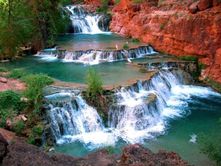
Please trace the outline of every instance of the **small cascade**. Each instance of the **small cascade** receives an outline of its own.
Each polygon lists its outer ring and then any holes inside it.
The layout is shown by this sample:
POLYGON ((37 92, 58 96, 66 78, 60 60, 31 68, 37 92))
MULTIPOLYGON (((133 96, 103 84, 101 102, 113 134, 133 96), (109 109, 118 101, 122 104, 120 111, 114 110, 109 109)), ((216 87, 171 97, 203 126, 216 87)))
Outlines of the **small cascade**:
POLYGON ((48 107, 49 111, 48 111, 52 132, 58 144, 66 142, 70 142, 73 138, 72 136, 82 135, 82 134, 94 132, 102 131, 104 127, 103 126, 102 121, 97 112, 95 109, 87 105, 80 95, 76 95, 73 93, 55 93, 57 94, 50 95, 45 97, 49 103, 48 107))
POLYGON ((118 88, 114 92, 113 102, 109 105, 108 122, 108 127, 105 128, 100 117, 96 110, 87 104, 82 98, 79 93, 77 94, 69 92, 63 93, 57 93, 45 97, 48 102, 48 110, 49 120, 53 134, 58 144, 80 141, 90 148, 96 148, 104 146, 113 145, 120 140, 129 143, 142 143, 146 140, 152 139, 165 133, 169 126, 171 120, 186 116, 190 114, 188 107, 189 103, 194 102, 196 97, 203 99, 207 98, 210 96, 221 97, 221 95, 206 87, 186 85, 186 81, 183 77, 183 71, 179 70, 162 70, 157 73, 148 81, 139 81, 135 84, 127 87, 118 88))
POLYGON ((72 21, 72 25, 74 30, 74 33, 80 33, 91 34, 104 33, 104 32, 109 30, 108 28, 110 20, 104 15, 94 14, 86 12, 82 6, 76 6, 70 5, 72 6, 67 6, 66 8, 70 13, 70 17, 72 21))
POLYGON ((175 73, 161 71, 148 82, 138 82, 133 86, 125 88, 118 89, 116 93, 116 98, 117 104, 111 106, 109 113, 109 126, 117 129, 121 133, 124 140, 128 142, 133 143, 142 142, 142 139, 149 139, 154 137, 157 135, 164 133, 166 126, 167 121, 165 119, 163 113, 164 110, 167 106, 167 102, 171 95, 171 88, 175 86, 183 83, 183 81, 178 79, 174 74, 175 73))
POLYGON ((96 50, 76 51, 72 51, 74 52, 66 51, 57 51, 59 50, 53 51, 41 51, 36 55, 44 59, 48 59, 50 56, 53 60, 54 58, 61 59, 65 62, 72 62, 93 65, 101 63, 108 62, 120 61, 130 59, 141 58, 149 55, 153 55, 157 53, 158 52, 155 52, 151 46, 141 46, 137 48, 133 48, 126 51, 127 50, 96 50))

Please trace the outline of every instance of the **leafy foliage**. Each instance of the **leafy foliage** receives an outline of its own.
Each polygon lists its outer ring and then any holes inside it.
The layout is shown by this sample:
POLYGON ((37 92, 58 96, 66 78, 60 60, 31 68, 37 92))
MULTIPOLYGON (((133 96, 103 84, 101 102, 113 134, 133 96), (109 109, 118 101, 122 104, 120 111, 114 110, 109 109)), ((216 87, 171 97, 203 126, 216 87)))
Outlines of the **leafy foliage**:
POLYGON ((10 108, 17 111, 21 111, 23 109, 22 102, 20 99, 21 97, 21 95, 13 91, 9 90, 8 91, 0 92, 0 107, 1 111, 3 109, 10 109, 10 108))
POLYGON ((5 68, 3 67, 0 67, 0 72, 6 72, 9 71, 5 68))
POLYGON ((42 74, 32 74, 23 78, 23 79, 26 83, 27 84, 27 88, 24 94, 30 101, 30 103, 34 105, 37 112, 42 102, 43 94, 43 89, 44 87, 53 83, 53 79, 50 77, 46 75, 42 74))
POLYGON ((182 56, 178 58, 181 60, 188 61, 198 61, 198 58, 195 56, 182 56))
POLYGON ((134 43, 140 43, 140 40, 136 38, 133 38, 132 41, 134 43))
POLYGON ((28 143, 31 144, 35 144, 36 145, 38 143, 37 140, 41 140, 41 137, 43 133, 43 126, 40 124, 37 125, 33 127, 30 136, 29 134, 28 143))
POLYGON ((53 44, 56 36, 59 33, 63 33, 66 29, 68 24, 67 23, 69 20, 67 16, 62 11, 62 7, 60 4, 68 3, 68 0, 31 0, 27 1, 19 0, 1 0, 0 3, 0 59, 9 59, 13 58, 18 55, 21 50, 21 46, 26 46, 33 45, 38 48, 49 46, 53 44))
POLYGON ((17 122, 13 128, 13 129, 17 135, 21 135, 23 130, 25 127, 25 125, 23 121, 21 120, 17 122))
POLYGON ((103 91, 102 86, 102 82, 100 77, 95 70, 90 68, 88 71, 87 77, 86 79, 88 87, 86 93, 87 93, 87 97, 96 98, 97 95, 101 95, 103 91))
POLYGON ((108 2, 110 1, 106 0, 101 0, 101 4, 102 4, 100 8, 97 9, 97 12, 102 13, 107 13, 109 8, 108 7, 108 2))
POLYGON ((19 79, 27 75, 26 71, 23 69, 15 69, 11 71, 10 72, 8 76, 8 77, 12 78, 19 79))
POLYGON ((25 103, 20 100, 21 95, 15 92, 9 90, 9 91, 0 92, 0 126, 3 127, 4 127, 5 123, 7 118, 11 118, 13 117, 19 112, 25 108, 25 103))
POLYGON ((5 127, 7 118, 13 118, 16 114, 15 110, 14 110, 10 108, 11 109, 0 109, 0 127, 4 127, 3 128, 5 127))
POLYGON ((1 19, 0 26, 0 59, 7 58, 11 58, 16 55, 19 49, 19 46, 25 43, 27 43, 30 38, 33 34, 33 26, 31 23, 32 21, 30 16, 30 12, 28 6, 27 6, 25 1, 21 0, 4 0, 0 1, 0 21, 1 19))
POLYGON ((126 42, 123 46, 123 49, 128 50, 129 48, 129 46, 126 42))

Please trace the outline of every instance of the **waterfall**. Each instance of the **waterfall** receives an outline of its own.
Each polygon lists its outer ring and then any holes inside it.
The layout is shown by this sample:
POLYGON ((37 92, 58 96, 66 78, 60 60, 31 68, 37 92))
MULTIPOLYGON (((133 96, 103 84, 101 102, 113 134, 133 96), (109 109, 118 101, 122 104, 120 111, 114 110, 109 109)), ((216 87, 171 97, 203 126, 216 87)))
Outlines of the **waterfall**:
POLYGON ((155 52, 151 46, 141 46, 137 48, 132 48, 126 51, 124 50, 96 50, 76 51, 57 51, 59 50, 53 51, 42 51, 35 55, 40 57, 44 60, 54 60, 55 58, 60 59, 64 62, 71 62, 87 64, 91 65, 95 65, 100 63, 109 62, 120 61, 129 59, 142 58, 150 55, 154 55, 158 52, 155 52))
POLYGON ((109 126, 118 130, 122 135, 124 140, 131 143, 142 142, 143 139, 149 139, 155 137, 156 135, 163 134, 165 130, 167 121, 164 117, 164 110, 167 106, 167 102, 171 95, 171 88, 183 83, 183 81, 178 79, 173 73, 161 71, 148 82, 138 82, 136 85, 125 88, 124 87, 116 91, 116 96, 117 104, 111 107, 109 114, 109 126))
POLYGON ((171 120, 183 117, 189 115, 188 103, 192 101, 195 97, 202 98, 207 98, 210 96, 221 96, 210 88, 190 85, 185 85, 186 83, 185 79, 182 79, 183 71, 177 70, 170 71, 168 70, 161 70, 148 81, 138 81, 136 84, 126 87, 119 88, 114 91, 113 103, 109 105, 108 122, 108 127, 105 128, 100 117, 96 110, 87 104, 82 98, 80 94, 75 94, 70 92, 60 93, 56 93, 45 97, 48 102, 48 106, 47 108, 52 131, 58 144, 80 141, 88 146, 86 147, 94 148, 111 145, 113 145, 120 140, 129 143, 141 143, 147 140, 155 138, 160 135, 164 134, 168 128, 171 120))
POLYGON ((103 33, 106 31, 108 31, 108 27, 109 21, 106 19, 103 18, 105 17, 104 15, 94 14, 86 12, 82 6, 76 6, 70 5, 72 6, 67 6, 66 9, 71 13, 70 18, 71 18, 74 31, 74 33, 78 33, 93 34, 103 33))
POLYGON ((87 105, 80 95, 76 95, 73 93, 67 93, 61 92, 63 93, 58 93, 44 97, 48 100, 49 104, 48 106, 49 111, 48 111, 52 132, 58 144, 71 141, 73 135, 78 136, 76 135, 81 135, 86 133, 97 132, 102 131, 104 127, 102 123, 102 121, 95 109, 87 105))

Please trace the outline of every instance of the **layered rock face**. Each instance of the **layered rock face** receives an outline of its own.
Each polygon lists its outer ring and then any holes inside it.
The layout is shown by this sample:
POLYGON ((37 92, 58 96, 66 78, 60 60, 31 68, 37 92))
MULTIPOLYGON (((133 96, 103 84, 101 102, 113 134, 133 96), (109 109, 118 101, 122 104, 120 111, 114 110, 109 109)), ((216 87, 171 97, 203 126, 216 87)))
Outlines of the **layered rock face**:
POLYGON ((207 65, 206 69, 203 73, 203 77, 209 77, 221 83, 221 5, 219 0, 202 0, 195 2, 192 0, 183 1, 173 0, 166 0, 162 1, 154 0, 150 0, 139 3, 135 3, 135 1, 127 0, 121 0, 119 4, 112 9, 113 17, 110 27, 112 31, 120 34, 120 35, 137 38, 152 45, 157 50, 171 54, 178 55, 197 55, 203 63, 207 65))

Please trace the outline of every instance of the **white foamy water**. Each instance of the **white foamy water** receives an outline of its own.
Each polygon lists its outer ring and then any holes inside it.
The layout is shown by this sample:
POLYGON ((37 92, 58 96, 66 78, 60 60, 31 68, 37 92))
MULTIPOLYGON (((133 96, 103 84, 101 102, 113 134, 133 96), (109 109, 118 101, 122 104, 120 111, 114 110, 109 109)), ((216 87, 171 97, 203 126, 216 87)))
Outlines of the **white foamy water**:
POLYGON ((129 59, 133 59, 140 58, 148 56, 153 55, 156 53, 151 46, 140 46, 142 47, 135 48, 128 50, 126 55, 124 50, 96 50, 76 51, 67 51, 51 50, 53 51, 45 50, 39 52, 35 55, 41 58, 41 60, 49 61, 53 61, 59 59, 63 62, 69 63, 71 62, 76 63, 80 63, 90 65, 96 65, 102 63, 108 62, 121 61, 129 59))
POLYGON ((170 121, 173 119, 181 118, 189 115, 188 102, 191 101, 193 96, 196 96, 204 98, 211 96, 219 96, 221 95, 206 87, 184 85, 183 80, 180 80, 176 72, 162 71, 156 75, 148 82, 139 82, 134 86, 118 89, 115 94, 116 103, 113 104, 110 108, 108 120, 108 127, 104 127, 102 120, 96 110, 88 105, 79 95, 64 93, 54 95, 45 97, 52 101, 49 105, 49 117, 54 135, 58 144, 73 142, 78 141, 84 143, 87 147, 92 149, 105 146, 114 145, 117 141, 122 140, 128 143, 141 143, 147 139, 153 139, 160 135, 164 134, 169 127, 170 121), (66 99, 55 102, 51 99, 57 99, 58 95, 66 99), (67 100, 67 96, 71 96, 67 100))
MULTIPOLYGON (((78 5, 79 6, 70 5, 72 6, 67 6, 66 8, 71 14, 70 19, 71 17, 73 27, 75 32, 76 33, 93 34, 110 33, 112 32, 110 32, 102 31, 99 26, 99 22, 102 17, 102 15, 96 14, 91 14, 85 11, 83 7, 78 5)), ((107 29, 108 29, 108 27, 104 28, 107 29)))

